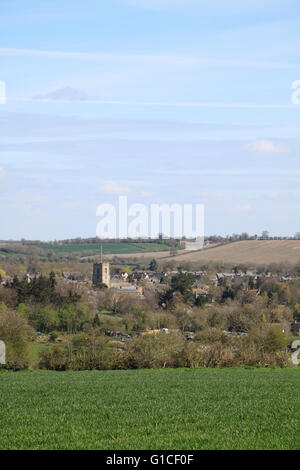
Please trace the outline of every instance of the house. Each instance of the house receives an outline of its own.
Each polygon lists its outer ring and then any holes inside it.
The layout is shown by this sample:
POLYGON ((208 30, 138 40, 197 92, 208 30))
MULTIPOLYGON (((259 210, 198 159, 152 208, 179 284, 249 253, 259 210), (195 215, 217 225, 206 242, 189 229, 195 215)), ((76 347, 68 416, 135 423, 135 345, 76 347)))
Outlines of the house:
POLYGON ((129 283, 120 281, 122 282, 113 282, 111 283, 111 287, 115 289, 120 294, 127 294, 143 298, 143 288, 139 286, 129 284, 129 283))

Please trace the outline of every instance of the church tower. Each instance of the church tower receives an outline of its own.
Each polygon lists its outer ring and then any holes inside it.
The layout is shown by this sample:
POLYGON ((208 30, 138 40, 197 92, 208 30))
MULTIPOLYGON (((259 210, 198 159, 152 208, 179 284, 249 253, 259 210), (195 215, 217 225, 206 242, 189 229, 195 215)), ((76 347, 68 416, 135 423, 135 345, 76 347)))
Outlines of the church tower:
POLYGON ((110 266, 109 262, 103 262, 102 245, 101 246, 101 262, 99 263, 95 263, 93 266, 93 284, 96 285, 102 283, 106 285, 108 287, 110 287, 110 266))
POLYGON ((100 283, 104 284, 108 287, 110 287, 110 264, 107 262, 102 262, 100 263, 95 263, 93 266, 93 284, 96 285, 100 283))

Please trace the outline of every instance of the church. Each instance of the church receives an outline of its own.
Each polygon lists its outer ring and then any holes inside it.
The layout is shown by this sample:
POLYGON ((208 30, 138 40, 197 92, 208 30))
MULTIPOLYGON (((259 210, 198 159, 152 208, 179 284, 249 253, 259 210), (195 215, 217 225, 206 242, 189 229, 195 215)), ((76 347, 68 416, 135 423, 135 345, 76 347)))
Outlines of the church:
POLYGON ((99 263, 95 263, 93 266, 93 278, 92 280, 94 285, 97 285, 102 283, 106 285, 108 287, 110 287, 110 264, 107 262, 101 262, 99 263))

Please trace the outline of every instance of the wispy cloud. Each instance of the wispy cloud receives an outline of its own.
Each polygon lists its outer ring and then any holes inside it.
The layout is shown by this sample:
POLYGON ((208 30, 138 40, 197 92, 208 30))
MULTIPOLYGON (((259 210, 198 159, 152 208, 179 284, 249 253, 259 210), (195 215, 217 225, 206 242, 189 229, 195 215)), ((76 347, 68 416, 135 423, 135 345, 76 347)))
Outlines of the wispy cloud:
POLYGON ((38 100, 45 100, 66 101, 83 101, 89 99, 88 95, 83 91, 70 87, 65 87, 43 94, 39 94, 34 96, 33 99, 38 100))
POLYGON ((151 191, 146 191, 144 190, 140 192, 140 196, 143 198, 147 199, 148 198, 153 198, 153 192, 151 191))
POLYGON ((270 191, 272 192, 268 192, 265 196, 267 199, 272 200, 276 200, 280 198, 280 193, 277 191, 270 191))
MULTIPOLYGON (((219 102, 202 102, 192 101, 188 102, 172 101, 142 101, 110 100, 104 100, 88 98, 84 100, 73 98, 75 99, 59 98, 58 97, 54 100, 63 103, 70 103, 83 102, 89 104, 111 105, 122 106, 164 107, 193 108, 215 108, 260 109, 295 109, 295 105, 291 104, 273 103, 275 104, 267 103, 241 103, 219 102)), ((15 99, 8 99, 9 102, 27 102, 36 101, 37 97, 26 99, 19 98, 15 99)), ((41 98, 42 101, 52 101, 54 98, 41 98)))
POLYGON ((100 191, 107 194, 116 195, 122 195, 129 194, 133 192, 133 189, 130 187, 117 182, 112 180, 108 180, 110 181, 107 181, 101 186, 100 191))
POLYGON ((247 204, 243 205, 239 205, 232 208, 229 212, 232 214, 240 215, 250 213, 252 209, 252 207, 250 204, 247 204))
POLYGON ((32 49, 6 48, 0 48, 0 56, 16 57, 20 56, 41 58, 58 59, 70 59, 94 61, 123 61, 126 63, 134 61, 135 62, 162 65, 178 65, 189 66, 187 65, 209 68, 207 67, 217 68, 221 67, 236 68, 283 69, 300 70, 300 65, 295 63, 288 63, 239 59, 234 60, 217 58, 212 59, 208 57, 166 54, 131 54, 125 53, 121 54, 81 52, 40 50, 32 49))
POLYGON ((276 144, 268 140, 258 140, 248 144, 244 147, 247 152, 255 154, 270 155, 278 155, 285 154, 289 152, 289 150, 285 145, 281 144, 276 144))
POLYGON ((8 141, 13 137, 18 139, 23 137, 30 138, 35 141, 41 137, 55 139, 63 137, 75 137, 87 135, 99 136, 115 134, 138 137, 142 134, 156 134, 156 138, 163 139, 165 134, 168 141, 171 133, 172 139, 177 140, 181 135, 184 142, 194 134, 197 140, 217 140, 218 142, 222 139, 248 142, 257 137, 258 133, 262 133, 272 139, 279 135, 284 139, 297 139, 300 134, 300 126, 269 126, 247 125, 227 122, 213 122, 164 119, 137 119, 121 118, 117 119, 87 118, 71 116, 61 116, 57 114, 39 114, 16 112, 0 112, 0 136, 8 141))
POLYGON ((202 202, 200 203, 213 203, 224 204, 232 202, 233 198, 233 195, 221 191, 215 190, 204 189, 196 193, 197 198, 202 202))
POLYGON ((220 169, 205 169, 201 170, 195 169, 189 169, 187 170, 183 169, 167 171, 160 171, 161 174, 167 173, 177 175, 187 176, 191 175, 198 176, 227 176, 238 177, 247 176, 251 177, 258 176, 265 176, 269 177, 276 176, 283 178, 291 176, 298 177, 300 176, 300 171, 295 169, 269 168, 238 168, 224 169, 220 169))
MULTIPOLYGON (((181 10, 192 15, 203 13, 205 6, 198 0, 122 0, 123 3, 136 7, 152 10, 169 10, 173 12, 175 10, 181 10)), ((232 14, 236 15, 244 13, 249 13, 251 10, 259 8, 262 10, 267 6, 259 0, 251 0, 251 2, 242 2, 239 0, 220 0, 210 0, 210 5, 211 7, 210 11, 205 10, 206 14, 210 13, 210 15, 227 14, 227 15, 232 14)), ((272 7, 274 8, 281 4, 280 0, 272 0, 272 7)), ((291 0, 287 0, 287 3, 291 3, 291 0)))
POLYGON ((117 60, 127 62, 128 60, 142 62, 166 64, 172 64, 176 65, 181 64, 185 65, 190 64, 200 64, 201 60, 198 58, 185 56, 162 54, 131 54, 125 53, 121 54, 113 53, 96 53, 84 52, 58 51, 29 49, 9 48, 0 48, 0 56, 7 56, 11 57, 18 56, 42 58, 87 60, 98 61, 108 60, 115 61, 117 60))

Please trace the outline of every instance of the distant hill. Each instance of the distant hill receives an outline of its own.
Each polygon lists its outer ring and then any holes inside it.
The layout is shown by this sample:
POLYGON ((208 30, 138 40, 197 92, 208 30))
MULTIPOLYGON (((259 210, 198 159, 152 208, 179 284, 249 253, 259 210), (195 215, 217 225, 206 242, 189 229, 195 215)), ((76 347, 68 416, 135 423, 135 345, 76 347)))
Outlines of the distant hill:
POLYGON ((142 253, 170 250, 170 248, 167 244, 151 243, 144 242, 140 243, 139 242, 135 243, 131 242, 130 243, 118 242, 106 242, 102 243, 84 243, 78 244, 74 243, 66 244, 51 245, 43 244, 38 247, 48 251, 52 251, 56 254, 66 254, 75 253, 80 254, 83 256, 88 252, 93 252, 100 255, 101 248, 101 244, 102 246, 103 254, 123 254, 142 253))
MULTIPOLYGON (((122 258, 143 258, 146 260, 153 258, 165 260, 207 262, 221 262, 235 264, 245 263, 254 265, 286 262, 292 264, 300 263, 300 240, 247 240, 228 243, 223 245, 218 245, 204 246, 203 250, 193 251, 179 250, 176 256, 170 256, 170 246, 164 243, 120 243, 116 242, 112 243, 103 243, 103 253, 106 259, 111 259, 115 256, 122 258)), ((9 258, 20 255, 24 257, 31 256, 32 249, 38 249, 38 255, 41 260, 47 260, 49 251, 56 256, 74 255, 82 259, 100 257, 101 243, 66 244, 52 245, 50 244, 23 246, 19 243, 6 243, 0 244, 0 259, 9 258)))
POLYGON ((21 257, 25 259, 34 255, 42 261, 48 261, 56 257, 61 258, 69 256, 77 257, 79 259, 87 257, 91 257, 100 256, 102 246, 103 255, 110 256, 121 255, 125 256, 147 254, 148 252, 161 253, 167 255, 170 250, 170 246, 164 242, 160 243, 152 242, 114 242, 92 243, 63 243, 52 244, 33 242, 28 242, 24 244, 20 242, 5 242, 0 244, 0 259, 5 260, 7 257, 11 259, 21 257))
POLYGON ((300 240, 249 240, 229 243, 225 245, 217 246, 194 252, 181 254, 171 259, 178 260, 202 261, 207 262, 225 262, 237 264, 241 263, 266 264, 286 262, 294 264, 300 261, 300 240))

